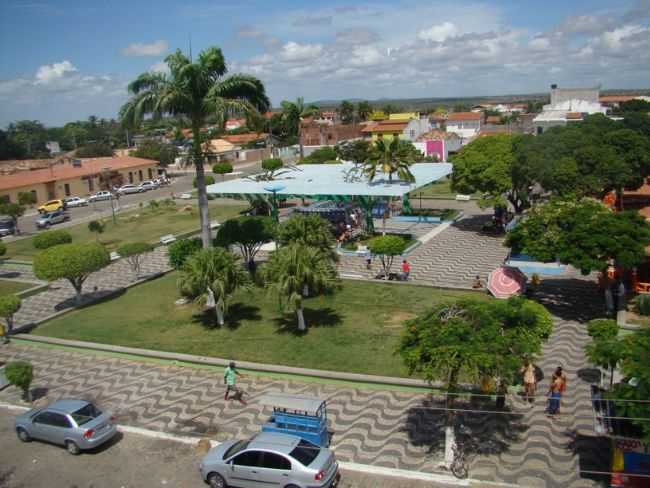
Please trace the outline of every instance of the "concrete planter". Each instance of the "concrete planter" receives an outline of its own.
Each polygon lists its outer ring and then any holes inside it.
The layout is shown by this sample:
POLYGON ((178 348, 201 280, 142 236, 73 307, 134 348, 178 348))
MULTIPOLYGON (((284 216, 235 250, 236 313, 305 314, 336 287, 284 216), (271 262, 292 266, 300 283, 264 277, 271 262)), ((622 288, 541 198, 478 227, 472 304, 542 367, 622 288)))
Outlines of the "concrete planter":
POLYGON ((446 219, 444 220, 440 217, 427 216, 409 215, 400 215, 392 217, 397 221, 404 222, 422 223, 426 223, 439 224, 445 222, 454 222, 459 220, 464 214, 461 210, 453 219, 446 219))

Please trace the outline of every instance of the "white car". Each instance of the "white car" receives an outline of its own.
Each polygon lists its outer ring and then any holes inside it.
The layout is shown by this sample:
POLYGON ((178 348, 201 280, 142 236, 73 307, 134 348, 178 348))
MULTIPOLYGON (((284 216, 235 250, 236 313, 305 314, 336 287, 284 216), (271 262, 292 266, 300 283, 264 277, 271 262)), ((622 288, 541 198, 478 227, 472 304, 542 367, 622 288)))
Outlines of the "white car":
POLYGON ((112 198, 112 194, 108 191, 100 191, 88 197, 87 201, 90 202, 109 200, 112 198))
POLYGON ((77 207, 87 206, 88 204, 88 200, 84 198, 76 197, 70 197, 65 199, 65 202, 66 206, 70 208, 77 207))
POLYGON ((144 191, 141 187, 134 184, 127 184, 120 187, 117 191, 118 195, 123 195, 136 193, 140 193, 144 191))
POLYGON ((153 190, 159 188, 159 185, 153 181, 145 181, 140 184, 139 188, 141 188, 141 191, 146 191, 153 190))

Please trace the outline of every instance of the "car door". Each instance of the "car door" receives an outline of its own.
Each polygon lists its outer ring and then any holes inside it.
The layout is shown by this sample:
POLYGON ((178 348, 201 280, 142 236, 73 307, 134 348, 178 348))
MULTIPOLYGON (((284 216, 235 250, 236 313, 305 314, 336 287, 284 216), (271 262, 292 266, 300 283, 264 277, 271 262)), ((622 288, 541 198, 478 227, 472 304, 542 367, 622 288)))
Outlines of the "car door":
POLYGON ((260 466, 262 451, 250 450, 239 454, 231 461, 229 470, 227 470, 228 478, 228 484, 239 488, 256 488, 266 486, 258 482, 258 472, 260 466))
POLYGON ((71 425, 66 416, 59 413, 49 411, 45 411, 37 415, 33 421, 33 437, 42 440, 63 445, 66 436, 71 428, 71 425))
POLYGON ((258 482, 262 484, 262 486, 283 488, 285 486, 290 483, 292 465, 289 459, 279 454, 270 452, 263 452, 262 457, 261 465, 258 470, 258 482))

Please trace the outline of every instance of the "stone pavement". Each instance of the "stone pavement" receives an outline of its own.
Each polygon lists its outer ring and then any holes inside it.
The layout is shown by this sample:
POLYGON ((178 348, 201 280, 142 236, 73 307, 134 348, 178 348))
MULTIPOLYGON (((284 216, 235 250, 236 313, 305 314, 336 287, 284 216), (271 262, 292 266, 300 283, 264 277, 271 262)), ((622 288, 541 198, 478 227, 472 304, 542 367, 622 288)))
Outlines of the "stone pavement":
POLYGON ((5 280, 13 280, 21 282, 31 282, 35 284, 43 283, 33 274, 31 265, 14 263, 0 262, 0 279, 5 280))
MULTIPOLYGON (((480 232, 482 225, 489 220, 490 215, 477 215, 466 216, 414 250, 407 258, 411 266, 411 281, 420 284, 434 286, 471 289, 474 278, 478 274, 485 283, 490 272, 503 263, 509 251, 503 244, 503 237, 487 235, 480 232)), ((366 267, 366 261, 364 257, 341 256, 339 263, 339 272, 349 277, 372 278, 381 272, 381 264, 378 258, 373 259, 370 271, 366 267)), ((400 272, 401 261, 399 257, 394 260, 392 271, 400 272)))
MULTIPOLYGON (((21 309, 15 316, 15 326, 18 327, 40 321, 53 314, 75 306, 74 298, 75 294, 74 290, 67 280, 59 280, 50 284, 49 289, 40 293, 23 299, 21 309)), ((117 292, 135 281, 135 277, 126 260, 120 259, 98 272, 91 274, 84 284, 84 298, 85 302, 117 292)), ((170 270, 166 247, 158 247, 152 252, 144 256, 141 261, 140 279, 170 270)), ((0 269, 5 270, 7 265, 3 265, 0 269)))

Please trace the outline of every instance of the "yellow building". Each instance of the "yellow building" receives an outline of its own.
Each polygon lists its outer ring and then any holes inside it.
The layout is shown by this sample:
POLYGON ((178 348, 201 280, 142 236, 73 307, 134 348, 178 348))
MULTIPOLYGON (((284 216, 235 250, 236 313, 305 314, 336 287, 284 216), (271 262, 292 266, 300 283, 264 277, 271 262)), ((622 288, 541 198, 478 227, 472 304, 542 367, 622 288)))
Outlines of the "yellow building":
POLYGON ((419 119, 421 115, 417 112, 407 112, 405 113, 393 113, 389 115, 388 120, 393 121, 408 121, 412 119, 419 119))
POLYGON ((374 142, 380 139, 390 141, 395 138, 409 140, 405 132, 408 126, 408 121, 396 121, 386 120, 384 121, 376 122, 368 124, 362 130, 362 134, 367 137, 370 136, 372 141, 374 142))
POLYGON ((115 157, 78 159, 68 160, 58 164, 54 164, 48 168, 30 171, 19 171, 13 174, 0 176, 0 200, 12 202, 18 202, 19 193, 34 193, 38 204, 53 199, 61 199, 71 196, 82 197, 103 190, 129 183, 139 184, 140 182, 156 178, 159 174, 157 161, 127 156, 115 157))

